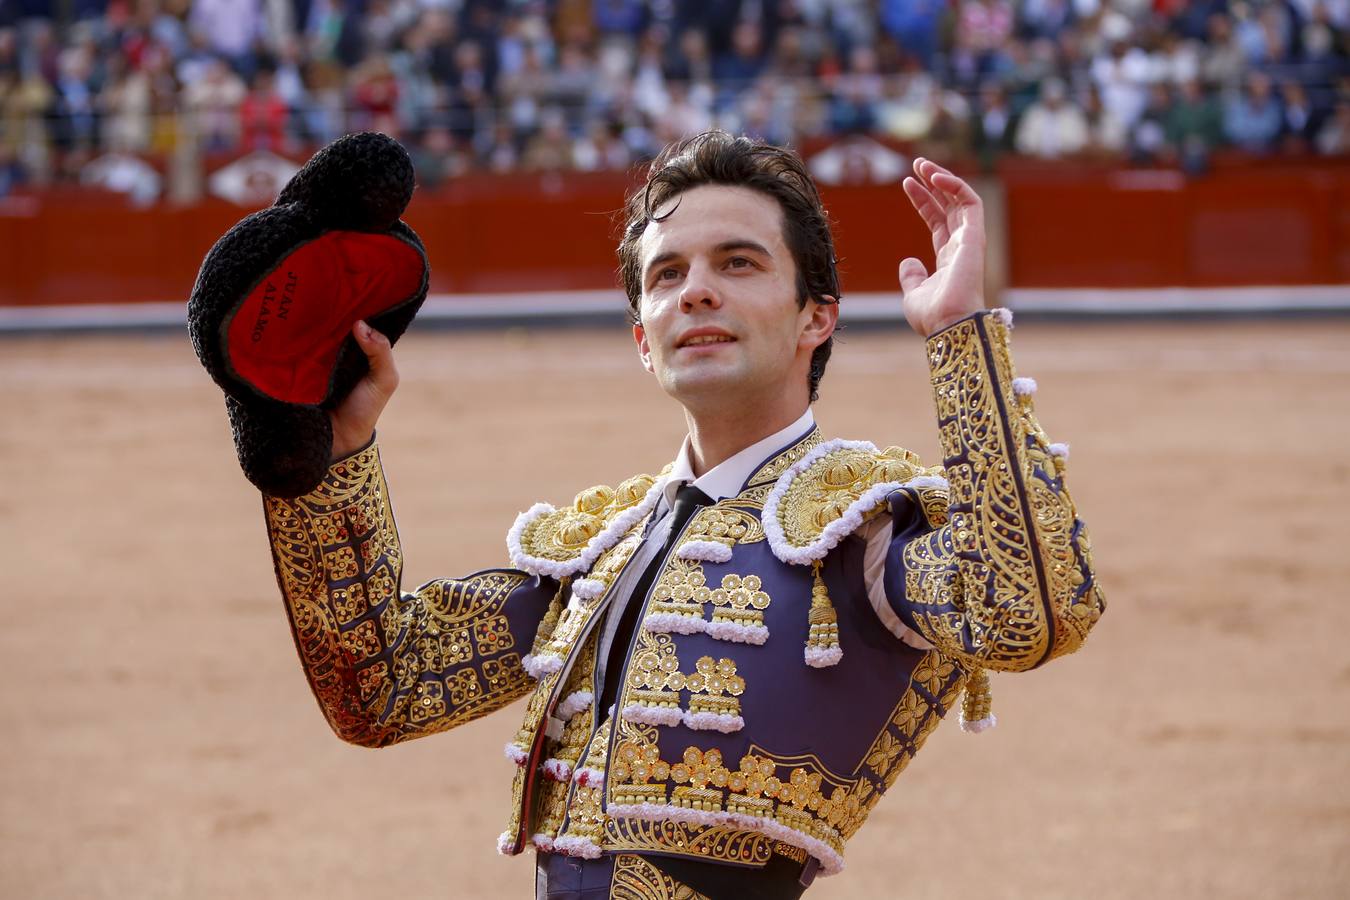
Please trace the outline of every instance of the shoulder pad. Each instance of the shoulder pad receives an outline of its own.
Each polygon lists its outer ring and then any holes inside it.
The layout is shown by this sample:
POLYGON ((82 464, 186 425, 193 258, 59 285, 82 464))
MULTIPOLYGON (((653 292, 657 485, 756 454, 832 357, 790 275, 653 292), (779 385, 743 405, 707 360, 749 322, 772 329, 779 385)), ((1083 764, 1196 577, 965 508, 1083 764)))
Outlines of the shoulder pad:
POLYGON ((508 550, 513 565, 531 574, 562 578, 590 569, 601 554, 613 546, 633 527, 644 519, 654 508, 666 479, 644 474, 627 479, 615 489, 601 484, 580 492, 570 506, 558 509, 548 503, 538 503, 518 516, 507 537, 508 550))
POLYGON ((785 472, 776 483, 763 508, 763 530, 776 557, 785 562, 804 565, 820 559, 860 526, 883 510, 887 495, 899 489, 913 490, 926 510, 930 504, 924 494, 945 511, 947 484, 940 467, 925 468, 913 452, 893 446, 880 451, 871 442, 834 440, 819 445, 785 472))

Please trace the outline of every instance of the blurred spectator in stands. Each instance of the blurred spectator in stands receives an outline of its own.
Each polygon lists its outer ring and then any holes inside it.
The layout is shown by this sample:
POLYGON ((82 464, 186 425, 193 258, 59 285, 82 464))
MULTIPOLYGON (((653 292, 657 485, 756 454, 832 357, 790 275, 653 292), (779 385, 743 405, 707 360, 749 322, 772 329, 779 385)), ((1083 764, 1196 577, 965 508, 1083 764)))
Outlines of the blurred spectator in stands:
POLYGON ((963 52, 971 54, 974 62, 974 75, 981 77, 1000 69, 1000 57, 1006 54, 1014 22, 1013 10, 1010 0, 959 0, 956 18, 956 37, 963 52))
POLYGON ((61 51, 59 62, 59 75, 55 83, 56 94, 51 113, 51 126, 54 143, 64 151, 86 154, 94 148, 98 138, 99 116, 95 100, 100 86, 96 70, 95 48, 91 40, 85 39, 61 51))
POLYGON ((1016 132, 1015 146, 1020 153, 1045 158, 1057 158, 1077 153, 1087 146, 1089 137, 1087 121, 1082 111, 1067 101, 1065 85, 1060 79, 1047 79, 1042 86, 1040 100, 1029 107, 1023 115, 1016 132))
POLYGON ((1150 89, 1145 108, 1129 131, 1128 140, 1129 156, 1135 163, 1150 164, 1170 160, 1172 145, 1168 142, 1166 127, 1172 104, 1170 91, 1166 83, 1156 83, 1150 89))
POLYGON ((574 167, 572 141, 567 132, 566 117, 560 109, 553 107, 544 111, 541 117, 541 129, 529 140, 521 158, 521 165, 524 170, 533 172, 566 170, 574 167))
POLYGON ((552 85, 550 73, 545 69, 541 51, 537 46, 526 46, 521 66, 517 71, 504 74, 500 82, 501 98, 504 114, 517 133, 524 134, 533 131, 537 126, 541 109, 552 85))
POLYGON ((488 171, 496 173, 508 173, 520 168, 520 159, 519 144, 511 125, 505 121, 498 121, 485 138, 480 141, 481 146, 479 156, 488 171))
POLYGON ((706 36, 701 30, 690 28, 681 32, 677 48, 672 51, 667 58, 665 72, 667 81, 712 83, 713 77, 713 69, 706 36))
POLYGON ((431 189, 467 172, 472 164, 464 152, 457 146, 451 133, 443 124, 433 123, 423 133, 420 140, 409 147, 419 186, 431 189))
POLYGON ((977 100, 972 110, 974 121, 971 129, 974 149, 984 168, 989 169, 1004 154, 1013 150, 1014 116, 1005 89, 998 82, 988 81, 981 85, 977 100))
POLYGON ((109 151, 129 153, 145 152, 149 147, 151 139, 151 110, 152 100, 150 79, 145 70, 132 68, 124 55, 114 54, 109 60, 107 79, 98 98, 98 104, 104 113, 103 134, 103 146, 109 151))
POLYGON ((276 89, 274 70, 270 62, 263 62, 256 70, 248 93, 239 106, 241 146, 245 151, 265 150, 281 154, 291 149, 287 134, 289 109, 276 89))
POLYGON ((1070 0, 1023 0, 1020 7, 1020 23, 1022 32, 1031 37, 1057 38, 1070 24, 1074 17, 1070 0))
POLYGON ((604 121, 598 120, 592 122, 586 135, 576 141, 573 150, 573 161, 576 168, 583 171, 607 170, 612 171, 624 171, 632 164, 631 152, 622 139, 622 125, 615 121, 604 121))
POLYGON ((226 63, 219 59, 210 61, 197 80, 187 85, 184 92, 184 104, 193 124, 193 129, 204 151, 208 153, 218 153, 233 149, 237 142, 239 125, 238 110, 246 91, 245 85, 226 63))
POLYGON ((412 25, 398 35, 394 48, 388 56, 389 65, 399 89, 397 102, 398 118, 408 129, 420 133, 432 119, 445 109, 449 89, 437 82, 431 70, 433 30, 412 25))
POLYGON ((262 21, 260 0, 192 0, 189 22, 192 31, 203 37, 212 51, 228 60, 238 71, 248 73, 252 70, 254 45, 261 35, 262 21))
POLYGON ((1109 157, 1121 154, 1126 146, 1128 135, 1125 125, 1110 111, 1102 104, 1099 91, 1090 84, 1083 92, 1083 108, 1089 131, 1087 150, 1097 156, 1109 157))
POLYGON ((1114 41, 1107 53, 1097 56, 1092 62, 1092 75, 1100 93, 1103 105, 1128 128, 1132 128, 1147 103, 1147 89, 1150 78, 1150 68, 1148 56, 1140 47, 1121 41, 1114 41))
MULTIPOLYGON (((916 57, 926 69, 934 69, 939 45, 939 27, 947 11, 947 0, 880 0, 880 22, 883 28, 899 42, 906 52, 916 57)), ((1033 0, 1033 2, 1058 2, 1063 4, 1065 0, 1033 0)))
POLYGON ((1166 137, 1178 154, 1183 168, 1188 172, 1199 173, 1207 169, 1211 152, 1224 141, 1223 117, 1218 101, 1209 94, 1198 80, 1189 80, 1182 84, 1166 120, 1166 137))
POLYGON ((1331 115, 1317 134, 1316 145, 1318 152, 1327 155, 1350 155, 1350 99, 1343 98, 1337 102, 1331 115))
POLYGON ((692 84, 677 82, 669 84, 669 104, 664 114, 655 117, 657 121, 666 123, 676 139, 693 136, 709 130, 713 127, 712 107, 713 93, 710 83, 705 81, 692 84))
POLYGON ((713 61, 713 75, 724 97, 728 97, 738 89, 743 88, 753 82, 764 68, 765 59, 762 28, 759 22, 747 19, 737 23, 733 29, 731 46, 728 51, 715 57, 713 61))
MULTIPOLYGON (((14 149, 0 142, 0 199, 7 197, 16 188, 22 185, 25 179, 25 173, 14 149)), ((0 75, 0 80, 8 76, 0 75)))
POLYGON ((1246 60, 1234 34, 1232 23, 1228 16, 1217 12, 1208 18, 1208 34, 1202 64, 1202 77, 1207 84, 1223 88, 1234 87, 1240 83, 1242 74, 1246 66, 1246 60))
POLYGON ((351 96, 352 106, 348 129, 354 131, 377 131, 396 137, 401 133, 401 124, 398 115, 400 87, 386 55, 378 54, 371 57, 351 74, 351 96))
POLYGON ((596 28, 603 34, 619 34, 633 36, 638 35, 646 23, 646 3, 642 0, 594 0, 594 20, 596 28))
POLYGON ((1274 95, 1270 77, 1260 70, 1254 70, 1247 75, 1246 84, 1242 90, 1231 95, 1224 109, 1224 126, 1226 135, 1231 142, 1241 149, 1254 153, 1264 153, 1272 150, 1282 128, 1281 111, 1274 95))
POLYGON ((331 142, 346 131, 347 109, 342 70, 333 62, 320 59, 312 59, 303 66, 302 73, 306 99, 301 111, 301 132, 307 141, 321 145, 331 142))
POLYGON ((1284 151, 1293 154, 1305 153, 1309 151, 1314 137, 1321 123, 1321 118, 1314 109, 1304 87, 1300 82, 1290 79, 1280 83, 1280 104, 1282 123, 1281 146, 1284 151))
POLYGON ((581 128, 586 104, 596 75, 594 63, 583 44, 571 42, 561 46, 557 68, 552 72, 546 97, 547 101, 565 114, 565 123, 577 128, 581 128))

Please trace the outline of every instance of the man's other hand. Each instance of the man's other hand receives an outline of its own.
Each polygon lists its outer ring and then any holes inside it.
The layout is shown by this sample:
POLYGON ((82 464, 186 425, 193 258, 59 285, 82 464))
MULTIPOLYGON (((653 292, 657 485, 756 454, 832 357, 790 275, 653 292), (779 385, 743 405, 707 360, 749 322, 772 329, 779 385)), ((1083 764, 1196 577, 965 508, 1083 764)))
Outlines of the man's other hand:
POLYGON ((899 265, 899 280, 902 291, 904 312, 909 323, 922 336, 927 337, 983 308, 984 260, 986 241, 982 200, 966 182, 930 160, 918 157, 914 163, 915 176, 904 179, 903 189, 930 230, 936 257, 935 271, 930 275, 922 262, 915 258, 906 258, 899 265))
POLYGON ((369 372, 352 390, 339 406, 329 412, 333 434, 332 458, 336 460, 358 450, 370 441, 379 417, 399 384, 399 376, 393 357, 391 344, 385 335, 370 327, 365 321, 357 321, 352 328, 353 336, 369 361, 369 372))

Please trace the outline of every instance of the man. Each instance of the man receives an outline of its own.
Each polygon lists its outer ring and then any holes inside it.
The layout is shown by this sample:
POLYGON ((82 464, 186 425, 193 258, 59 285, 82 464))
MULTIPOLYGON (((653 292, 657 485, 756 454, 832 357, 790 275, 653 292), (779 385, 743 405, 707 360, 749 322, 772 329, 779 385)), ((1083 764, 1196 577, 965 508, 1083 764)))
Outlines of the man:
POLYGON ((968 185, 931 161, 919 160, 904 189, 932 232, 938 263, 932 275, 912 257, 898 268, 906 318, 927 342, 946 470, 924 469, 907 450, 821 439, 809 410, 830 352, 840 302, 832 242, 819 197, 797 156, 715 131, 669 149, 652 166, 647 185, 630 198, 620 260, 641 363, 685 409, 689 435, 669 470, 582 491, 568 508, 539 504, 520 516, 507 537, 513 566, 400 592, 401 554, 372 432, 398 380, 388 341, 359 322, 354 333, 370 360, 370 373, 332 415, 335 461, 318 490, 292 501, 268 497, 265 506, 279 578, 307 674, 333 729, 347 741, 377 747, 449 728, 530 694, 523 724, 505 750, 517 769, 503 853, 537 849, 539 897, 797 897, 817 874, 842 869, 844 844, 964 689, 963 726, 991 725, 986 669, 1025 670, 1077 648, 1102 611, 1085 531, 1062 484, 1065 447, 1048 443, 1031 413, 1032 380, 1012 378, 1005 314, 982 311, 984 233, 980 200, 968 185))

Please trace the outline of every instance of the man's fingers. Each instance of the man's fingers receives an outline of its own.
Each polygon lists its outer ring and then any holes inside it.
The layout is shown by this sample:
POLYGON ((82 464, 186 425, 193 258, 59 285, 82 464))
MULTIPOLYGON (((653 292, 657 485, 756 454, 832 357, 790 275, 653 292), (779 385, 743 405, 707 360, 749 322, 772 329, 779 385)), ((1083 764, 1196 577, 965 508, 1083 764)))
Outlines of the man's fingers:
POLYGON ((900 285, 903 294, 908 294, 913 290, 919 287, 928 277, 927 269, 918 258, 907 258, 901 261, 898 271, 900 285))
POLYGON ((909 176, 902 181, 902 186, 915 209, 921 216, 933 235, 935 247, 945 242, 949 235, 946 217, 940 206, 929 190, 915 178, 909 176))
POLYGON ((353 327, 353 334, 358 344, 367 357, 370 368, 369 379, 378 390, 387 396, 392 394, 398 385, 399 377, 393 358, 392 347, 387 337, 381 332, 373 328, 364 321, 357 321, 353 327))

